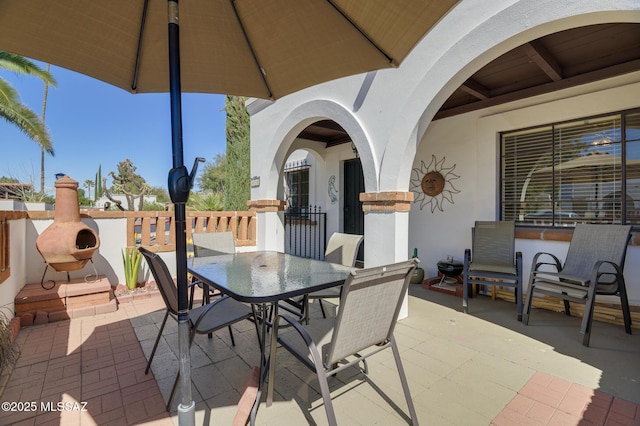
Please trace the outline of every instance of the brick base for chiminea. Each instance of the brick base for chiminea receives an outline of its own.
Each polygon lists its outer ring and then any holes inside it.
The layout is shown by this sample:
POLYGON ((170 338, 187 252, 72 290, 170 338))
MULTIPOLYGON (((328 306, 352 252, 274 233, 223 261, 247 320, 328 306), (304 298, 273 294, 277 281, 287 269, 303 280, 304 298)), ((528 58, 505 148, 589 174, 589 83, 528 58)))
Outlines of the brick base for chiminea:
POLYGON ((21 317, 22 326, 63 320, 68 319, 117 311, 117 304, 110 284, 105 276, 99 276, 97 281, 88 283, 83 279, 74 279, 69 282, 57 282, 54 288, 46 290, 38 283, 25 285, 15 299, 15 306, 16 316, 21 317))
POLYGON ((423 288, 438 292, 454 295, 458 297, 462 297, 463 290, 462 285, 463 280, 461 276, 456 277, 456 284, 450 284, 440 285, 442 275, 439 271, 437 275, 439 276, 425 279, 422 284, 423 288))

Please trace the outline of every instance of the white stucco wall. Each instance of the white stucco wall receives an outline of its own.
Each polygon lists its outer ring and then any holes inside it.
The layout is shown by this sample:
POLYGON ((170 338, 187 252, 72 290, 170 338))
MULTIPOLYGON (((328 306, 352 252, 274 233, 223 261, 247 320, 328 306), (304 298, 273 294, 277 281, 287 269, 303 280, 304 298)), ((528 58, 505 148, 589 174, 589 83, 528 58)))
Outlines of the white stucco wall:
MULTIPOLYGON (((261 176, 261 186, 252 190, 252 199, 278 199, 279 172, 299 133, 308 125, 322 119, 332 119, 348 131, 358 150, 362 161, 366 192, 409 191, 411 170, 435 155, 438 160, 445 158, 447 167, 456 165, 455 173, 461 176, 454 183, 461 193, 453 195, 454 205, 444 202, 444 212, 422 209, 414 203, 405 229, 401 229, 402 213, 390 214, 393 218, 374 213, 365 219, 365 241, 375 241, 386 249, 373 252, 371 245, 366 245, 365 259, 368 265, 397 260, 417 247, 428 276, 436 273, 435 262, 449 254, 461 260, 464 249, 470 245, 470 229, 475 220, 497 218, 498 151, 497 132, 640 106, 638 98, 640 76, 636 73, 433 122, 433 117, 447 98, 476 71, 504 53, 534 39, 559 31, 580 26, 611 22, 640 22, 640 2, 633 0, 606 2, 599 0, 497 0, 490 2, 479 0, 463 0, 429 32, 399 67, 341 79, 303 90, 272 103, 261 101, 250 102, 252 151, 252 176, 261 176)), ((630 247, 625 271, 629 281, 629 295, 634 304, 640 304, 640 285, 635 278, 640 267, 640 249, 630 247)), ((517 240, 517 248, 523 251, 526 271, 534 253, 542 249, 566 251, 566 243, 517 240)), ((340 176, 340 161, 347 148, 340 150, 326 149, 326 176, 340 176)), ((339 213, 331 219, 338 230, 341 222, 341 206, 332 205, 328 211, 339 213)))
MULTIPOLYGON (((89 219, 83 218, 82 222, 98 233, 100 240, 100 247, 93 255, 93 262, 99 275, 105 275, 112 285, 125 282, 121 250, 126 247, 126 219, 89 219)), ((26 283, 40 283, 46 266, 43 259, 37 250, 35 244, 36 239, 46 228, 52 224, 54 220, 30 220, 27 225, 25 239, 30 242, 25 249, 25 253, 28 260, 26 271, 26 283)), ((44 280, 66 281, 66 272, 57 272, 52 268, 48 268, 44 280)), ((89 262, 82 270, 69 272, 71 279, 81 278, 95 273, 89 262)))
MULTIPOLYGON (((427 276, 435 276, 437 272, 436 263, 450 254, 462 262, 465 247, 469 248, 471 244, 471 228, 475 220, 494 220, 498 218, 499 147, 498 132, 523 128, 636 107, 640 106, 636 93, 640 93, 640 72, 505 105, 432 122, 424 135, 412 167, 421 168, 421 161, 428 163, 434 155, 439 159, 446 158, 445 167, 455 166, 454 172, 460 177, 451 181, 460 192, 453 195, 454 205, 444 200, 442 212, 436 209, 433 213, 427 204, 421 211, 419 202, 414 202, 410 214, 409 247, 418 247, 423 267, 427 276)), ((522 251, 526 283, 533 255, 539 251, 550 251, 564 258, 569 243, 517 240, 517 249, 522 251)), ((625 274, 628 283, 630 300, 635 304, 640 304, 640 282, 636 278, 640 272, 640 251, 633 245, 628 251, 625 274)))
MULTIPOLYGON (((83 217, 82 222, 98 233, 100 240, 100 247, 94 254, 92 259, 98 274, 106 276, 112 286, 125 283, 124 268, 122 258, 122 251, 127 245, 127 218, 89 219, 83 217)), ((25 237, 24 258, 26 262, 24 281, 21 285, 32 283, 40 283, 46 266, 35 246, 36 239, 48 226, 52 224, 54 220, 28 220, 25 227, 25 237)), ((82 270, 69 272, 71 279, 81 278, 94 274, 94 269, 89 262, 82 270)), ((160 253, 169 269, 174 275, 176 266, 175 252, 160 253)), ((66 281, 66 272, 57 272, 52 268, 48 268, 45 278, 62 282, 66 281)), ((147 280, 152 280, 145 262, 143 260, 141 272, 139 277, 140 281, 147 280)), ((12 243, 16 239, 12 237, 12 243)))
POLYGON ((10 276, 0 284, 0 313, 11 319, 14 312, 14 301, 15 297, 25 284, 25 270, 24 266, 25 258, 25 252, 27 243, 24 237, 27 219, 9 220, 10 234, 10 276))

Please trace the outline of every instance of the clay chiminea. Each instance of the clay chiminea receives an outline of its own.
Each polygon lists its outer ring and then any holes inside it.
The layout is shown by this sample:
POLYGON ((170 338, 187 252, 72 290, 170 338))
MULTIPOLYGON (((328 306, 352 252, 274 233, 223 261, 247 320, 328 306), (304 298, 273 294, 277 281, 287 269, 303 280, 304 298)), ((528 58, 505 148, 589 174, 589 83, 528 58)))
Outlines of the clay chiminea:
POLYGON ((55 182, 56 192, 55 212, 54 221, 36 240, 36 246, 46 263, 58 271, 73 271, 82 269, 91 258, 93 254, 99 247, 100 243, 97 233, 80 221, 79 204, 77 190, 79 183, 66 175, 55 182))

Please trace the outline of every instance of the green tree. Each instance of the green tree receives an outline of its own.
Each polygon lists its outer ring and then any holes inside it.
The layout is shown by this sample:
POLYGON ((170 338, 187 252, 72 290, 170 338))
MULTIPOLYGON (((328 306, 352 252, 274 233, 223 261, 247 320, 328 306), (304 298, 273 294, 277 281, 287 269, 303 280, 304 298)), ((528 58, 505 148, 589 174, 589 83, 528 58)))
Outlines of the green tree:
POLYGON ((220 153, 215 156, 212 162, 207 162, 204 166, 198 178, 198 184, 201 191, 209 191, 223 194, 225 186, 225 164, 226 160, 225 155, 220 153))
MULTIPOLYGON (((41 159, 40 182, 40 192, 43 193, 45 192, 44 188, 45 184, 45 148, 41 146, 41 159)), ((45 81, 44 84, 44 88, 42 108, 41 119, 43 126, 45 125, 46 106, 47 104, 49 83, 45 81)), ((48 74, 50 71, 50 64, 47 64, 46 71, 48 74)))
POLYGON ((225 210, 246 210, 246 203, 250 198, 250 117, 245 105, 246 97, 226 96, 225 104, 226 118, 226 136, 227 140, 226 153, 226 160, 224 164, 225 178, 225 187, 224 206, 225 210))
POLYGON ((98 171, 97 171, 95 180, 94 201, 97 201, 103 194, 103 182, 101 172, 101 166, 100 164, 98 171))
MULTIPOLYGON (((31 139, 38 143, 45 151, 52 155, 54 154, 53 145, 49 134, 43 122, 36 113, 22 103, 15 88, 4 79, 0 77, 0 117, 15 126, 31 139)), ((48 72, 27 59, 21 56, 9 53, 4 51, 0 51, 0 69, 6 70, 21 74, 35 76, 44 81, 46 85, 56 86, 56 82, 53 76, 48 72)))
POLYGON ((165 211, 165 204, 163 203, 145 201, 143 204, 142 208, 139 210, 144 211, 165 211))
POLYGON ((221 192, 204 191, 197 193, 191 193, 187 205, 187 210, 200 211, 222 211, 224 208, 224 197, 221 192))
POLYGON ((91 199, 90 198, 86 196, 85 190, 81 188, 78 188, 78 193, 79 205, 82 206, 90 206, 93 204, 91 199))
POLYGON ((0 183, 19 183, 19 180, 15 178, 3 176, 1 177, 0 178, 0 183))
POLYGON ((151 195, 155 195, 156 197, 156 202, 162 204, 170 202, 170 197, 168 193, 167 189, 166 189, 162 187, 151 187, 148 194, 151 195))
POLYGON ((131 211, 135 210, 135 200, 139 198, 139 206, 138 210, 141 210, 144 204, 144 195, 149 193, 150 187, 146 182, 144 178, 135 172, 137 168, 135 167, 130 159, 126 159, 118 164, 118 174, 112 171, 108 173, 113 179, 112 187, 108 188, 106 184, 106 178, 103 179, 103 189, 104 193, 111 201, 115 203, 118 209, 124 210, 119 200, 113 198, 113 194, 123 194, 127 202, 127 210, 131 211))
POLYGON ((95 185, 94 181, 88 179, 84 181, 84 187, 87 188, 87 198, 91 199, 91 188, 95 186, 95 185))

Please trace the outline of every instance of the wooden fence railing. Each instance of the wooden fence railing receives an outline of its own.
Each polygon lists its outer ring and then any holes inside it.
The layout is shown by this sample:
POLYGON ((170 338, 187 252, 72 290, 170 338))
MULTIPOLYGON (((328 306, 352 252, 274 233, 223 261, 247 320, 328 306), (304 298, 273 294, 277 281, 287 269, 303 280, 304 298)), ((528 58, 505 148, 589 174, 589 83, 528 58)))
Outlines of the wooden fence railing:
MULTIPOLYGON (((145 246, 156 252, 175 251, 175 220, 173 212, 142 211, 144 212, 127 212, 127 246, 145 246)), ((191 240, 193 232, 232 232, 235 238, 236 246, 254 246, 256 242, 256 225, 255 212, 245 211, 216 211, 214 212, 187 212, 187 240, 191 240)))

